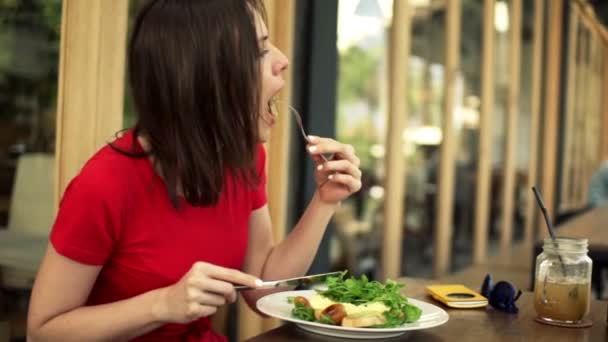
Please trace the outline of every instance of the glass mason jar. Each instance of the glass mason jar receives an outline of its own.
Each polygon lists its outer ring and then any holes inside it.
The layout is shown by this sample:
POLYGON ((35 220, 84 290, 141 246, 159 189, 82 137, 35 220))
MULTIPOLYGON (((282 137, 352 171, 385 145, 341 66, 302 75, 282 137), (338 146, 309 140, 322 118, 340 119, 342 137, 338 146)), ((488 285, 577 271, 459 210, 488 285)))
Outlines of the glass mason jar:
POLYGON ((578 324, 588 314, 590 307, 592 261, 588 256, 588 240, 581 238, 556 238, 555 242, 549 237, 544 239, 543 252, 538 255, 536 260, 534 293, 535 297, 534 304, 539 319, 549 322, 565 324, 578 324))

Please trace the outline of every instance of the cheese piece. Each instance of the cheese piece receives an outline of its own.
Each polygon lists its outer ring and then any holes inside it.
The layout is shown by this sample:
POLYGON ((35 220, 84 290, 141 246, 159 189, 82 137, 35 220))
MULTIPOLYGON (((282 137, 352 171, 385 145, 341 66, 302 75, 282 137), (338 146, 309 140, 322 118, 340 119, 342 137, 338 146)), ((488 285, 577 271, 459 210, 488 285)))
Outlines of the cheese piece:
POLYGON ((367 327, 371 327, 381 325, 386 323, 386 318, 381 314, 367 314, 363 315, 350 315, 344 318, 342 322, 342 326, 349 327, 361 327, 359 328, 367 327))
MULTIPOLYGON (((364 304, 356 305, 349 303, 339 303, 344 306, 347 316, 356 315, 382 315, 382 313, 389 310, 387 306, 381 302, 372 302, 364 304)), ((322 310, 331 305, 337 303, 319 294, 315 294, 314 296, 309 299, 311 306, 315 311, 318 310, 322 311, 322 310)))

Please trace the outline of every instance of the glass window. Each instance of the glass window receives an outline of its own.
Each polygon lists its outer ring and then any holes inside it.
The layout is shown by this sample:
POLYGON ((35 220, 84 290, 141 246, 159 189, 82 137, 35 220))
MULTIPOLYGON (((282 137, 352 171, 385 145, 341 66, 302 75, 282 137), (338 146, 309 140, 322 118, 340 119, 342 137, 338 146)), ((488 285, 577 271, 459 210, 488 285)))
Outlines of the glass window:
POLYGON ((533 1, 523 1, 522 17, 521 44, 520 83, 518 120, 517 131, 516 158, 515 203, 513 217, 513 240, 518 241, 523 240, 524 236, 525 210, 527 200, 532 200, 530 188, 528 186, 528 172, 530 157, 530 132, 532 113, 532 103, 531 98, 532 92, 533 40, 536 33, 534 30, 534 20, 535 10, 533 1))
POLYGON ((473 230, 475 218, 475 202, 477 178, 478 149, 481 89, 481 68, 483 21, 483 2, 474 0, 463 0, 461 11, 462 18, 461 23, 460 71, 456 80, 454 123, 455 149, 455 160, 453 224, 452 268, 454 272, 470 265, 472 261, 473 230))
POLYGON ((53 202, 53 159, 55 139, 55 128, 61 11, 61 0, 33 0, 29 1, 1 0, 0 5, 0 227, 12 229, 41 230, 48 231, 52 222, 53 202), (20 214, 25 204, 35 209, 25 216, 20 214), (30 219, 35 221, 40 227, 30 227, 30 219), (44 203, 38 196, 48 196, 48 202, 44 203))
POLYGON ((39 264, 48 241, 48 236, 54 217, 55 204, 54 197, 55 145, 61 11, 62 2, 58 0, 0 0, 0 297, 0 316, 11 319, 6 325, 0 324, 0 335, 12 340, 25 340, 25 325, 29 295, 27 291, 31 288, 39 264))
POLYGON ((387 84, 388 28, 392 15, 392 0, 375 0, 373 1, 340 1, 338 11, 338 78, 336 135, 338 140, 354 145, 361 160, 362 179, 363 187, 360 191, 343 203, 335 217, 336 227, 335 239, 331 251, 333 268, 346 269, 356 275, 365 274, 372 278, 376 278, 380 260, 381 234, 382 228, 384 163, 387 111, 387 84))
POLYGON ((403 253, 402 273, 409 276, 432 277, 434 254, 434 240, 436 220, 436 205, 438 193, 438 177, 442 136, 443 112, 443 100, 445 84, 444 52, 445 46, 445 1, 435 1, 431 2, 411 1, 412 11, 411 47, 410 58, 407 66, 408 74, 408 119, 405 126, 403 148, 406 176, 403 253))
POLYGON ((491 159, 490 206, 488 234, 489 239, 488 252, 493 253, 497 251, 502 227, 503 190, 505 171, 505 150, 508 109, 510 64, 509 59, 510 47, 510 1, 500 0, 495 5, 494 32, 495 36, 494 65, 494 107, 492 115, 492 138, 491 159))

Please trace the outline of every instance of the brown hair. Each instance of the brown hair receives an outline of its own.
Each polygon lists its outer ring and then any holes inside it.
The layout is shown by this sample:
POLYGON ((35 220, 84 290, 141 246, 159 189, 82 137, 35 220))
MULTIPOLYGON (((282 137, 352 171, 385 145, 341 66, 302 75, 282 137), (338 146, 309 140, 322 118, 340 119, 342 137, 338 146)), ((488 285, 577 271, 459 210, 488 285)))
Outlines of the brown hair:
POLYGON ((255 23, 257 11, 265 20, 265 10, 261 0, 152 0, 143 6, 135 22, 128 52, 128 73, 137 116, 137 128, 148 141, 157 167, 161 171, 173 204, 177 207, 177 192, 180 188, 186 200, 193 205, 206 206, 216 204, 225 186, 226 172, 252 186, 258 183, 255 165, 258 142, 258 119, 260 108, 261 79, 259 61, 261 54, 255 23))

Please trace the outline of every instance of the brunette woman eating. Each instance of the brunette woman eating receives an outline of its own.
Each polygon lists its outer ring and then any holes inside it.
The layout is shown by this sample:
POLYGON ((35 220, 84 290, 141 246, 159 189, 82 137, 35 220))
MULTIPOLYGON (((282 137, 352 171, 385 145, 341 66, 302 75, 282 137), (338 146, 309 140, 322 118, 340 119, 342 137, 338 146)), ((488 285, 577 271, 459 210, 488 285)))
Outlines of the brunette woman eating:
MULTIPOLYGON (((137 114, 136 125, 99 150, 71 182, 63 195, 45 256, 35 282, 28 316, 28 337, 30 341, 226 341, 225 337, 213 331, 209 318, 219 308, 236 300, 235 285, 257 286, 260 279, 271 280, 304 275, 310 266, 329 221, 338 204, 361 188, 359 161, 352 147, 328 138, 311 137, 306 149, 317 166, 315 173, 317 189, 302 217, 283 241, 273 241, 272 228, 266 197, 265 151, 263 146, 276 119, 269 103, 284 86, 283 74, 289 61, 272 43, 264 21, 265 13, 261 0, 154 0, 146 3, 138 14, 128 48, 128 74, 137 114), (334 156, 327 162, 321 154, 334 156)), ((262 291, 244 291, 242 296, 252 308, 262 291)))

